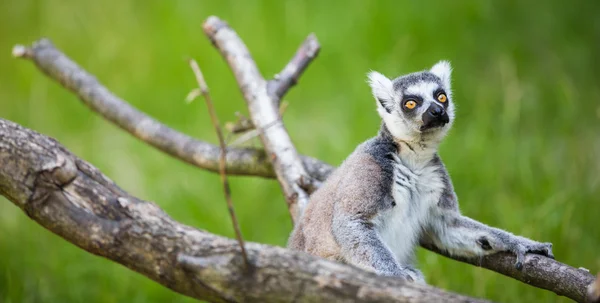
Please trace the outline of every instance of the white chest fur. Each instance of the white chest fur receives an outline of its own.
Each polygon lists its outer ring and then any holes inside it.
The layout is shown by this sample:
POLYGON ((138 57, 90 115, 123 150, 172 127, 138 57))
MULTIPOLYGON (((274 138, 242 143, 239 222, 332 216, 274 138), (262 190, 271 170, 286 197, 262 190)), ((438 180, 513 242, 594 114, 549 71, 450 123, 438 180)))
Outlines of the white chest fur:
POLYGON ((401 160, 396 159, 393 183, 391 190, 391 194, 396 206, 381 213, 376 220, 376 225, 383 241, 395 255, 399 264, 404 265, 412 263, 413 254, 423 228, 428 223, 433 206, 437 205, 444 187, 441 174, 436 166, 428 165, 421 167, 409 167, 404 165, 401 160))

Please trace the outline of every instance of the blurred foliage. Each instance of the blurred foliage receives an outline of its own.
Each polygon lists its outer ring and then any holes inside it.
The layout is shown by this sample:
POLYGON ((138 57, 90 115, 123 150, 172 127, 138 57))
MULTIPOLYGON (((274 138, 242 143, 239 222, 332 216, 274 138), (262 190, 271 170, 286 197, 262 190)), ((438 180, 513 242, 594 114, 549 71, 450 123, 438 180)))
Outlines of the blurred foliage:
MULTIPOLYGON (((0 116, 58 139, 74 153, 94 164, 129 192, 157 203, 178 221, 230 237, 234 236, 217 176, 182 163, 134 139, 81 104, 77 98, 40 73, 31 63, 10 58, 10 50, 15 43, 29 43, 44 35, 118 95, 146 113, 183 132, 213 142, 217 140, 202 102, 186 105, 183 98, 196 83, 184 58, 196 57, 205 74, 222 121, 233 120, 235 111, 245 112, 244 103, 230 70, 202 33, 201 22, 213 13, 228 21, 247 44, 263 73, 270 77, 280 70, 309 32, 317 33, 323 51, 286 98, 290 103, 284 121, 300 151, 338 165, 358 144, 376 133, 380 123, 364 76, 371 68, 393 76, 427 68, 442 58, 453 61, 454 99, 458 105, 458 120, 440 152, 453 178, 464 213, 483 222, 539 240, 552 242, 558 260, 596 272, 600 269, 600 231, 598 227, 600 171, 600 61, 600 31, 600 1, 369 1, 188 1, 128 0, 83 1, 3 0, 0 4, 0 116)), ((191 301, 121 266, 88 254, 40 227, 3 197, 0 203, 0 302, 187 302, 191 301)), ((564 302, 568 300, 483 269, 463 264, 420 250, 419 262, 430 284, 457 292, 503 302, 564 302)), ((249 240, 283 246, 292 226, 277 182, 256 178, 232 178, 233 197, 244 235, 249 240)))

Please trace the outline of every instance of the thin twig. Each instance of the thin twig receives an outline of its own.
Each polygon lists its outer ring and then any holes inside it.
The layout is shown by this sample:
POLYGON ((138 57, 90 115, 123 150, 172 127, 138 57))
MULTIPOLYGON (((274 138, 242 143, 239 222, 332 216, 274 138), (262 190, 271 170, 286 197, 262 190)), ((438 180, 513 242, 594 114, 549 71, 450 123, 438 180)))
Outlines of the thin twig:
MULTIPOLYGON (((255 127, 251 120, 240 113, 236 111, 236 115, 238 118, 238 120, 234 122, 227 122, 225 125, 225 129, 229 131, 230 133, 235 134, 242 134, 255 129, 255 127)), ((289 104, 289 102, 284 101, 280 102, 279 113, 282 117, 289 104)), ((187 100, 192 99, 196 97, 200 94, 199 90, 192 90, 186 99, 187 100)))
MULTIPOLYGON (((242 144, 260 135, 260 131, 254 128, 247 131, 240 136, 235 140, 228 145, 232 146, 237 146, 242 144)), ((272 122, 263 127, 263 129, 267 129, 268 128, 276 125, 279 121, 280 120, 276 120, 272 122)))
POLYGON ((237 121, 233 122, 227 122, 225 125, 225 129, 229 131, 230 133, 235 134, 239 134, 244 133, 255 128, 251 120, 242 114, 238 112, 234 113, 237 117, 237 121))
POLYGON ((205 99, 211 120, 217 134, 220 148, 219 171, 223 185, 224 193, 230 215, 237 240, 241 249, 245 264, 247 269, 250 269, 250 265, 241 233, 231 198, 231 192, 226 173, 226 157, 227 147, 225 143, 221 127, 213 105, 212 99, 210 95, 209 90, 201 71, 197 63, 194 59, 190 59, 189 63, 195 75, 201 94, 205 99))

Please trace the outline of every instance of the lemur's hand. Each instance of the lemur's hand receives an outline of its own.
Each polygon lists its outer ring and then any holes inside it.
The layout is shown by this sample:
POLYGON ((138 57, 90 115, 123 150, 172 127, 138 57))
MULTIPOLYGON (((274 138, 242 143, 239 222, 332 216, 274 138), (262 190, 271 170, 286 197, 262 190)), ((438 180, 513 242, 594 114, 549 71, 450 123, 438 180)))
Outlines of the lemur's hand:
POLYGON ((517 259, 515 266, 517 270, 522 270, 525 259, 525 255, 528 253, 538 254, 554 259, 554 256, 552 252, 552 243, 544 243, 538 242, 522 237, 518 237, 518 241, 511 246, 510 251, 516 255, 517 259))

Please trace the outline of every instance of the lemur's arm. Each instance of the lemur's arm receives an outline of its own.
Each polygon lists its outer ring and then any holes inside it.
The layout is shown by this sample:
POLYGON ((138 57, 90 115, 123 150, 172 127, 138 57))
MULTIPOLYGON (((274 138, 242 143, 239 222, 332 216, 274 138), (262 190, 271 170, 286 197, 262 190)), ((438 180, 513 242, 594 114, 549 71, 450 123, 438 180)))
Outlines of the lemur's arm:
POLYGON ((491 227, 460 214, 454 192, 442 195, 442 199, 432 211, 431 221, 425 231, 422 241, 426 241, 454 255, 470 257, 481 256, 498 252, 505 251, 514 253, 517 257, 516 268, 521 270, 524 259, 526 253, 533 253, 542 255, 553 258, 551 243, 541 243, 524 237, 518 236, 500 229, 491 227))
POLYGON ((399 265, 389 248, 383 243, 376 230, 374 224, 367 219, 338 212, 334 212, 335 214, 332 223, 332 230, 337 243, 340 247, 342 256, 346 259, 346 262, 357 265, 364 268, 375 272, 380 275, 392 276, 409 277, 408 273, 399 265))
POLYGON ((419 273, 412 269, 399 264, 391 251, 382 240, 377 230, 377 217, 380 212, 392 207, 393 201, 389 193, 389 181, 386 177, 386 173, 379 164, 375 162, 371 156, 366 154, 355 154, 348 158, 340 169, 348 169, 348 173, 343 173, 340 181, 337 185, 331 229, 336 242, 339 246, 341 255, 346 262, 362 267, 382 275, 402 277, 409 280, 419 280, 419 273))

